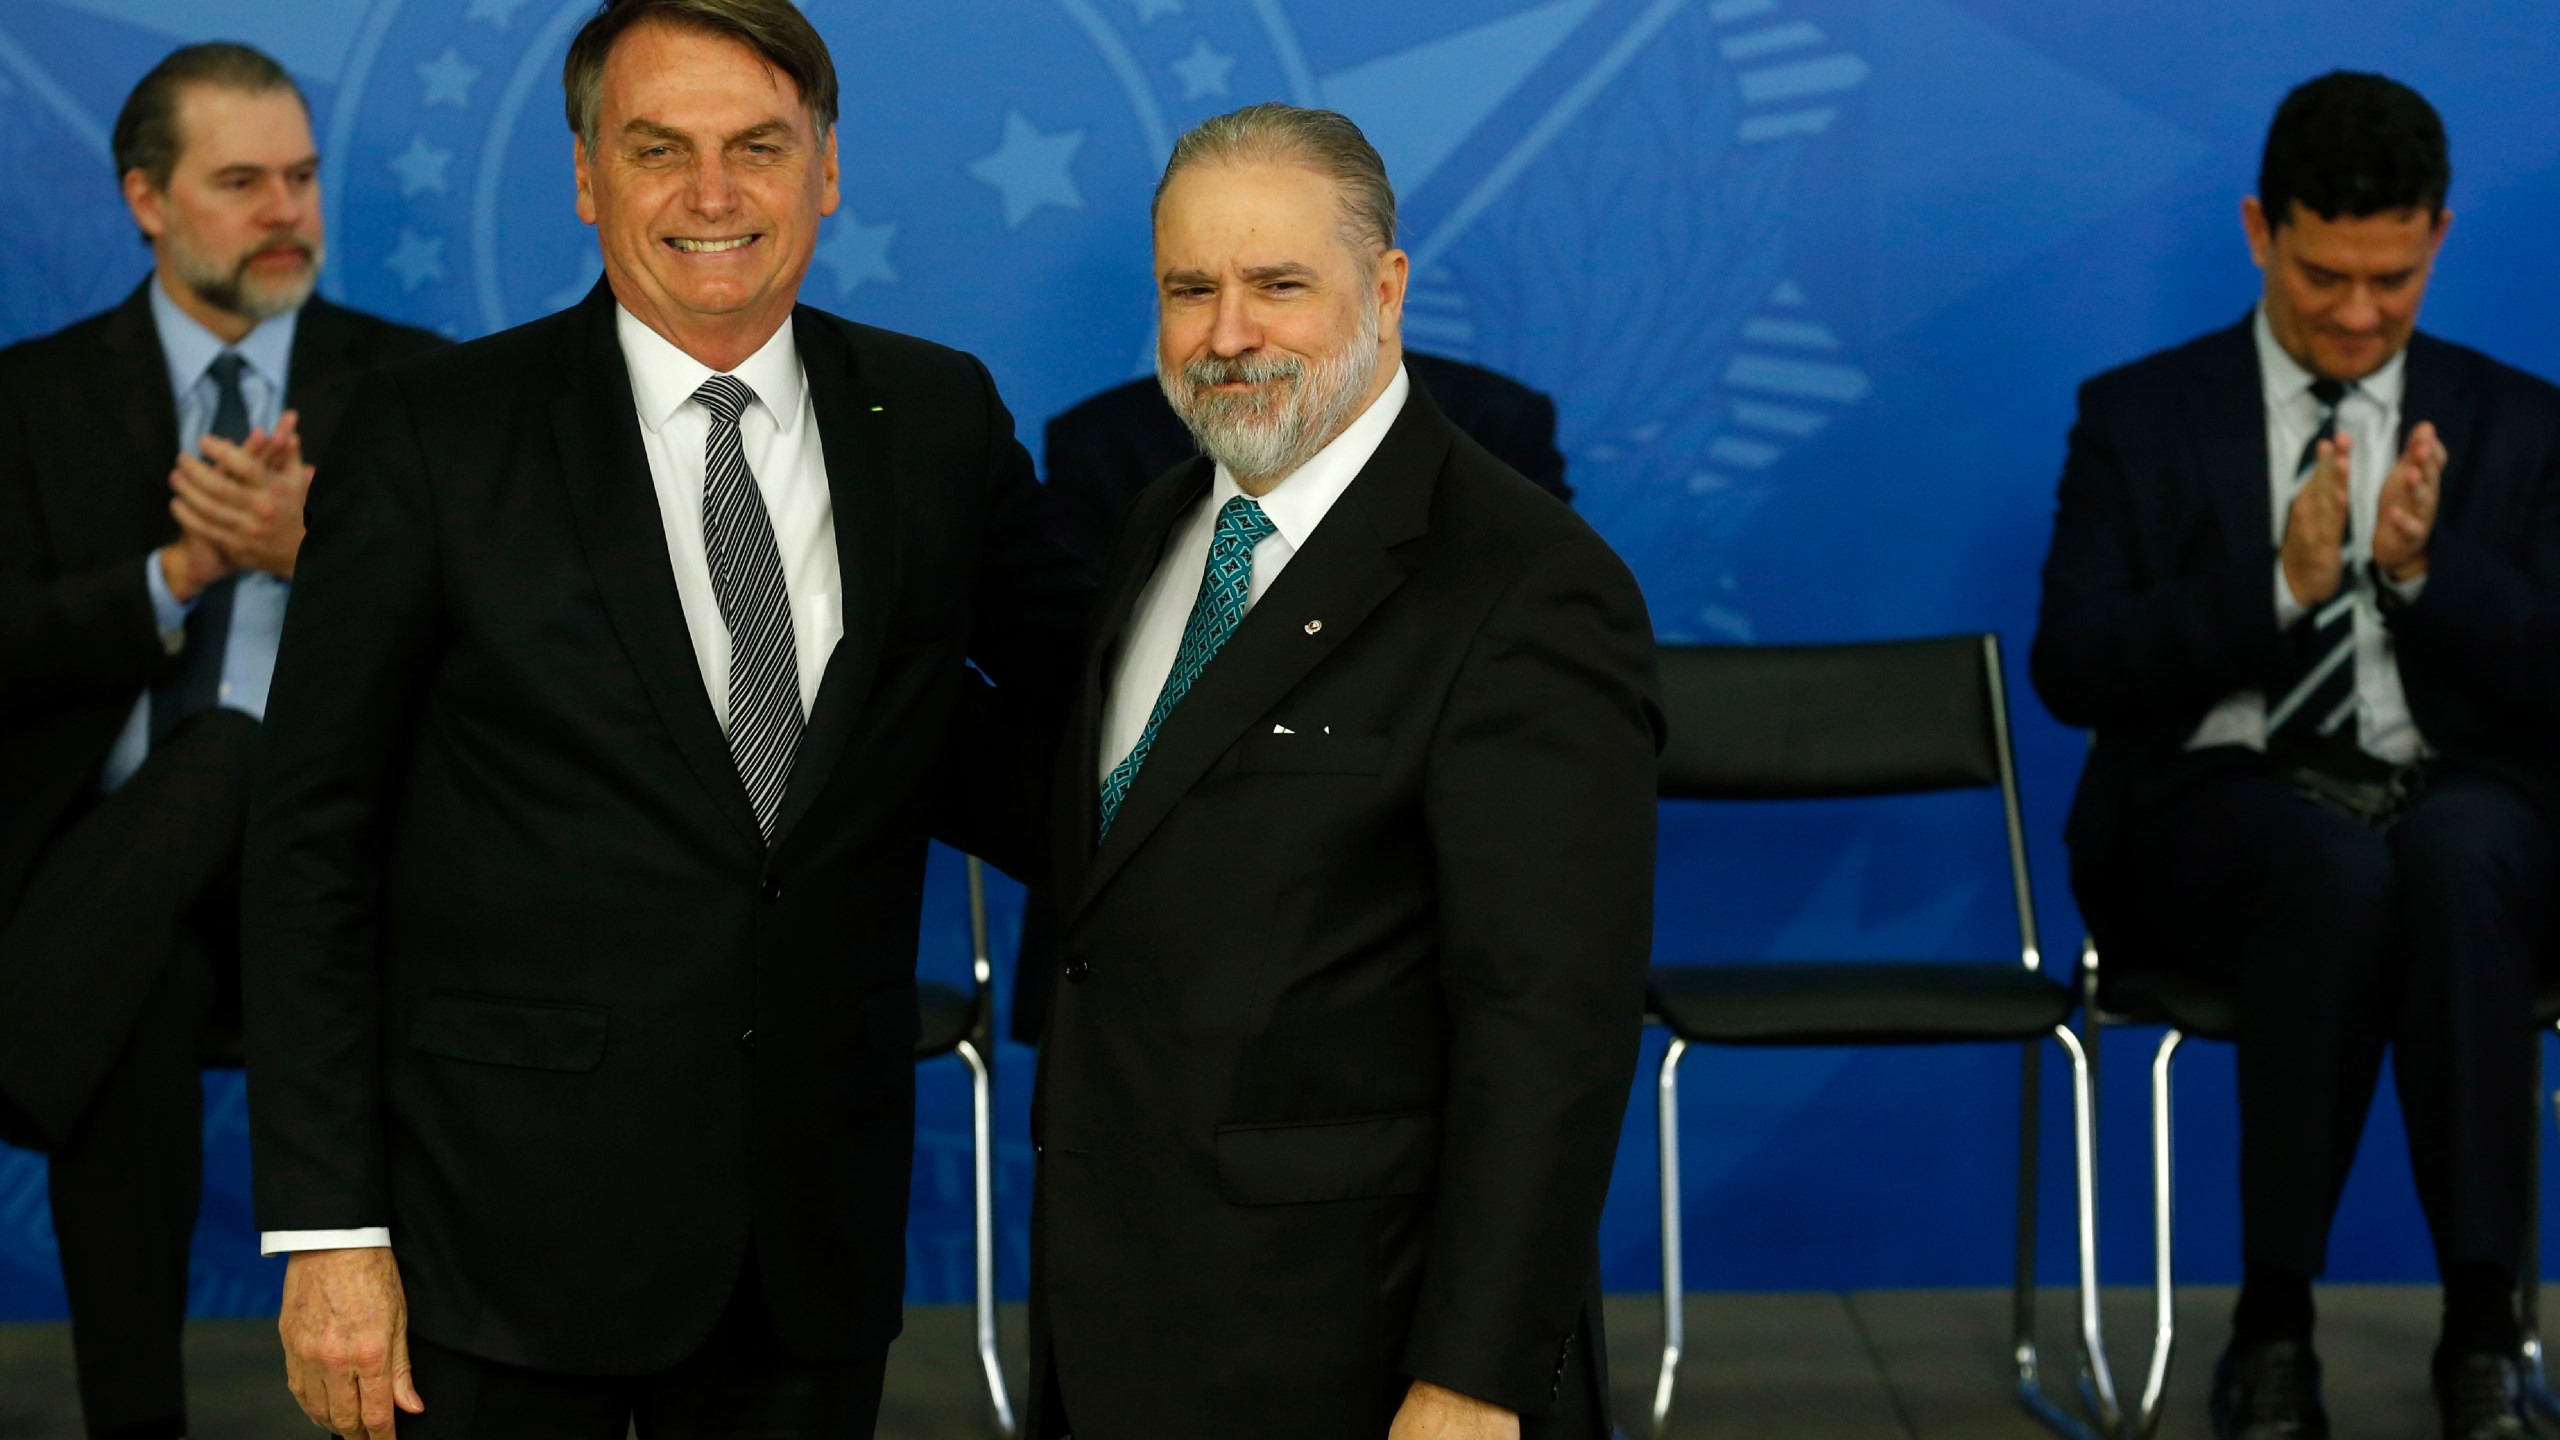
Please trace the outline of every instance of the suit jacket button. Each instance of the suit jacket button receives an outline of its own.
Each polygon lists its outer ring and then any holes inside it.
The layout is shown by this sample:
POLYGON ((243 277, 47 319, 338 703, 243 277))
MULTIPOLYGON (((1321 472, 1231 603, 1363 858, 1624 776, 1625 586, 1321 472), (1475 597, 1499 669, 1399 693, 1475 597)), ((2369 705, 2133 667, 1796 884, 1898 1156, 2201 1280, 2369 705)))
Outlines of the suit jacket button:
POLYGON ((1082 984, 1089 978, 1091 968, 1088 961, 1080 957, 1072 957, 1065 963, 1064 976, 1069 983, 1082 984))
POLYGON ((769 878, 763 883, 761 891, 763 898, 769 902, 777 902, 783 898, 783 886, 779 878, 769 878))
POLYGON ((749 1054, 753 1054, 756 1048, 755 1031, 750 1028, 741 1033, 737 1043, 742 1051, 749 1054))

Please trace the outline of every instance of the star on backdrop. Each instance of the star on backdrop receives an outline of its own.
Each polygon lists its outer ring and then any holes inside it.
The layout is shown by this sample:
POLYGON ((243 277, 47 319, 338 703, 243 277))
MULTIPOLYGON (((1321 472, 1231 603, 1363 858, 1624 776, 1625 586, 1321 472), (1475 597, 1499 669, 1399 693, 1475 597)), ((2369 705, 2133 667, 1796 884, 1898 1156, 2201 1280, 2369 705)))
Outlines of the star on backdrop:
POLYGON ((1184 12, 1183 0, 1134 0, 1135 9, 1140 23, 1148 23, 1165 15, 1177 15, 1184 12))
POLYGON ((1184 84, 1184 100, 1196 100, 1212 94, 1222 96, 1230 93, 1229 76, 1237 63, 1237 56, 1216 52, 1204 35, 1197 40, 1191 52, 1182 59, 1172 62, 1170 67, 1184 84))
POLYGON ((453 152, 435 147, 421 135, 414 135, 405 153, 388 163, 388 168, 400 178, 402 197, 411 197, 426 191, 446 192, 445 172, 453 152))
POLYGON ((502 31, 508 28, 515 13, 527 0, 471 0, 465 19, 483 21, 502 31))
POLYGON ((442 258, 443 238, 422 236, 411 230, 402 228, 396 248, 384 261, 385 267, 398 275, 406 291, 414 292, 427 282, 447 278, 442 258))
POLYGON ((836 295, 841 299, 867 280, 894 285, 899 277, 887 258, 887 250, 898 228, 894 222, 865 226, 849 210, 845 210, 835 222, 832 235, 816 250, 816 258, 834 271, 836 295))
POLYGON ((968 173, 1002 191, 1007 228, 1017 227, 1043 204, 1082 209, 1084 202, 1069 170, 1070 162, 1086 136, 1082 129, 1043 135, 1018 111, 1008 111, 1001 147, 970 164, 968 173))
POLYGON ((456 48, 449 47, 435 61, 418 64, 414 69, 427 88, 421 105, 449 104, 457 108, 468 108, 470 88, 482 72, 462 60, 456 48))

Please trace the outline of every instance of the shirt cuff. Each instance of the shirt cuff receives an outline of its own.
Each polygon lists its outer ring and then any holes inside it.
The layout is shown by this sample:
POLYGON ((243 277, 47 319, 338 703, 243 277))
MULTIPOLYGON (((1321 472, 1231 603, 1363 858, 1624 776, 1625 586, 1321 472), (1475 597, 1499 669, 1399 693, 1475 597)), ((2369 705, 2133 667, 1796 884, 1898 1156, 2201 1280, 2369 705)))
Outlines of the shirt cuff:
POLYGON ((2426 584, 2427 574, 2423 572, 2405 581, 2393 579, 2376 566, 2374 570, 2375 577, 2392 596, 2402 603, 2415 603, 2419 598, 2426 584))
POLYGON ((388 1227, 364 1227, 350 1229, 261 1232, 261 1256, 269 1257, 299 1251, 351 1248, 388 1248, 391 1243, 388 1227))
POLYGON ((164 640, 170 640, 182 633, 186 617, 193 607, 191 602, 181 602, 170 592, 158 551, 154 550, 145 556, 145 580, 157 627, 162 633, 164 640))
POLYGON ((2276 617, 2279 630, 2288 630, 2309 613, 2311 608, 2295 597, 2285 576, 2281 556, 2274 563, 2274 590, 2276 617))

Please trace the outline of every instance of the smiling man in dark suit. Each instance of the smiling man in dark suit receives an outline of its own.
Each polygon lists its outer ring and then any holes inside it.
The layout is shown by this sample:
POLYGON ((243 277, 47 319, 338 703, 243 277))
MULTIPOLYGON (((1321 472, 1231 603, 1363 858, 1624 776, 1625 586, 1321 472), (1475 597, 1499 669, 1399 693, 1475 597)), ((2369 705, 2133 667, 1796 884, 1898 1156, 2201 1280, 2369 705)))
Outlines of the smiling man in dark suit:
POLYGON ((929 832, 1024 869, 1028 828, 980 830, 958 771, 1001 775, 1063 705, 1086 592, 1079 567, 1042 527, 1032 471, 986 370, 969 356, 796 305, 821 218, 837 206, 836 75, 822 39, 789 0, 608 0, 572 42, 564 74, 581 216, 597 228, 606 277, 579 307, 403 368, 357 397, 340 465, 313 490, 305 571, 288 618, 251 831, 245 895, 256 1208, 271 1248, 292 1251, 281 1320, 291 1384, 314 1421, 346 1433, 454 1437, 869 1436, 901 1300, 917 1016, 913 968, 929 832))
POLYGON ((94 1436, 162 1440, 187 1430, 179 1351, 202 1160, 199 1061, 231 1048, 238 1002, 237 883, 252 748, 272 675, 278 625, 296 569, 310 462, 328 458, 349 393, 363 371, 442 342, 312 296, 324 254, 318 156, 303 96, 275 60, 245 45, 204 43, 173 51, 134 87, 114 127, 113 156, 131 214, 152 249, 153 273, 117 308, 0 353, 0 1138, 51 1152, 48 1179, 86 1423, 94 1436))
POLYGON ((2474 1440, 2531 1433, 2519 1392, 2515 1292, 2529 1232, 2534 977, 2551 959, 2560 785, 2560 652, 2550 641, 2560 601, 2560 389, 2414 328, 2449 216, 2445 132, 2424 98, 2381 76, 2337 72, 2300 86, 2279 107, 2243 223, 2265 283, 2256 313, 2234 326, 2089 381, 2071 437, 2031 668, 2055 716, 2097 732, 2067 831, 2080 904, 2110 962, 2186 969, 2237 990, 2244 1281, 2212 1405, 2217 1434, 2256 1440, 2325 1436, 2310 1294, 2387 1044, 2391 1045, 2410 1149, 2446 1292, 2434 1377, 2446 1436, 2474 1440))
POLYGON ((1635 1058, 1650 930, 1657 713, 1646 607, 1625 567, 1583 521, 1454 430, 1399 360, 1407 257, 1394 247, 1394 196, 1374 149, 1335 113, 1264 104, 1206 122, 1178 144, 1156 196, 1161 381, 1205 453, 1145 491, 1114 545, 1060 781, 1056 863, 1066 959, 1040 1062, 1033 1273, 1035 1434, 1105 1440, 1163 1438, 1606 1436, 1596 1229, 1635 1058))

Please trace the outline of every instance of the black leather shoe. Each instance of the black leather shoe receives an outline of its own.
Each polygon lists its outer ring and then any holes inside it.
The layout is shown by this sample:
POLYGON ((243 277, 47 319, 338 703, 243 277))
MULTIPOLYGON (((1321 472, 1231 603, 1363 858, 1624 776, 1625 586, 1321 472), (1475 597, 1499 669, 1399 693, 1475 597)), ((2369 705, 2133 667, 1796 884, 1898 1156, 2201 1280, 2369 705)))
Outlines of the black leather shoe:
POLYGON ((2537 1435, 2523 1391, 2521 1364, 2511 1351, 2449 1353, 2439 1349, 2431 1366, 2445 1440, 2529 1440, 2537 1435))
POLYGON ((2226 1350, 2216 1368, 2210 1413, 2216 1440, 2326 1440, 2330 1429, 2320 1393, 2321 1364, 2309 1343, 2300 1341, 2272 1341, 2226 1350))

